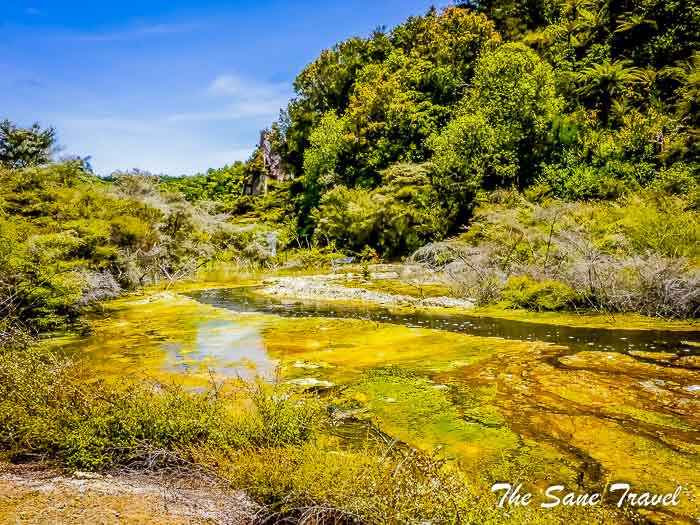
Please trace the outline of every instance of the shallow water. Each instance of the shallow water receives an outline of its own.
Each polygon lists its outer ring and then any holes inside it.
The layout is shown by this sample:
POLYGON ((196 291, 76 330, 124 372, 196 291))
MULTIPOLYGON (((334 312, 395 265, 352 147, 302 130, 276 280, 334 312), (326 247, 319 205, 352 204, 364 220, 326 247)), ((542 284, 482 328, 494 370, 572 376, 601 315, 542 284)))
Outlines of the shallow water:
POLYGON ((442 313, 431 313, 272 299, 257 295, 252 288, 195 291, 161 300, 122 303, 110 318, 96 328, 96 335, 69 346, 92 359, 98 374, 138 374, 163 377, 185 377, 193 387, 207 383, 210 370, 219 378, 281 375, 282 380, 320 381, 338 385, 326 391, 339 413, 351 416, 342 433, 357 440, 367 428, 404 444, 434 451, 494 481, 522 482, 536 490, 562 483, 572 490, 600 491, 607 482, 627 481, 638 491, 672 492, 679 484, 685 488, 679 507, 644 515, 658 522, 693 522, 700 514, 700 360, 699 333, 689 332, 575 328, 442 313))
POLYGON ((439 447, 466 465, 492 463, 500 456, 505 476, 515 476, 543 487, 556 482, 572 488, 600 489, 606 482, 626 480, 640 491, 671 490, 679 484, 685 487, 683 508, 647 517, 663 521, 682 521, 700 516, 697 499, 700 482, 700 352, 698 332, 623 330, 556 326, 457 314, 395 311, 384 308, 361 308, 325 303, 288 301, 260 296, 247 289, 223 289, 190 294, 201 303, 238 312, 266 313, 291 319, 317 318, 348 319, 406 327, 417 333, 427 329, 470 336, 459 340, 423 340, 427 346, 418 351, 403 340, 387 340, 377 348, 386 355, 374 363, 353 366, 353 359, 339 358, 335 354, 354 354, 359 362, 363 351, 349 334, 337 334, 315 351, 298 351, 300 333, 286 331, 289 341, 272 345, 278 355, 295 354, 297 364, 306 360, 341 367, 343 374, 309 369, 315 376, 351 385, 339 396, 350 405, 368 408, 372 421, 389 434, 414 446, 439 447), (407 377, 384 369, 386 365, 411 372, 407 377), (350 368, 362 368, 366 373, 351 378, 350 368), (399 348, 389 352, 385 346, 399 348))
POLYGON ((270 313, 287 317, 322 317, 346 319, 357 319, 396 324, 414 328, 427 328, 487 337, 499 337, 510 340, 540 341, 563 345, 575 349, 624 352, 633 350, 659 352, 674 352, 680 355, 700 355, 700 345, 688 345, 684 341, 700 342, 700 333, 645 330, 622 330, 557 326, 494 318, 421 311, 396 312, 386 308, 348 306, 326 302, 294 301, 265 296, 254 293, 254 287, 194 291, 188 295, 201 303, 240 312, 270 313))

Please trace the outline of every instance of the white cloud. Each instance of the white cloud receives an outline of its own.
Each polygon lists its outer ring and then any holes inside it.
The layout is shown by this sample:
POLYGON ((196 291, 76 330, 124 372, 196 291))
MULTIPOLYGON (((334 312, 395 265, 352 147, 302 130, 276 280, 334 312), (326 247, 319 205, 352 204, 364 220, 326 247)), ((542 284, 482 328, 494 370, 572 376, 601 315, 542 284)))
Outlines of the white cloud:
POLYGON ((259 117, 276 118, 280 109, 288 103, 290 96, 289 87, 281 84, 262 83, 233 74, 225 74, 217 77, 208 85, 206 92, 210 97, 225 100, 224 104, 217 108, 200 111, 174 114, 169 116, 168 120, 172 122, 187 121, 210 121, 235 120, 259 117))
POLYGON ((228 74, 226 75, 222 75, 218 77, 209 85, 208 90, 210 94, 223 96, 240 95, 245 93, 244 83, 240 77, 235 75, 228 74))

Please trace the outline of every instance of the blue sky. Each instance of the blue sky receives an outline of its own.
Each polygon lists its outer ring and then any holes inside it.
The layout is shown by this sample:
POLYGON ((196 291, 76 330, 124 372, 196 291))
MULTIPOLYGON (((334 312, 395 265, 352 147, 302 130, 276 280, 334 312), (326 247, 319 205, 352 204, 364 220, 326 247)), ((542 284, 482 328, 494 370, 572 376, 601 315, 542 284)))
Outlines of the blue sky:
POLYGON ((64 154, 91 155, 94 168, 102 175, 117 169, 141 168, 157 173, 190 174, 247 158, 257 142, 259 130, 269 125, 292 95, 292 82, 297 73, 324 49, 350 36, 366 36, 380 24, 391 28, 409 16, 423 14, 433 2, 440 6, 446 3, 416 0, 240 1, 155 0, 28 1, 0 0, 0 116, 27 125, 35 121, 56 126, 64 154))

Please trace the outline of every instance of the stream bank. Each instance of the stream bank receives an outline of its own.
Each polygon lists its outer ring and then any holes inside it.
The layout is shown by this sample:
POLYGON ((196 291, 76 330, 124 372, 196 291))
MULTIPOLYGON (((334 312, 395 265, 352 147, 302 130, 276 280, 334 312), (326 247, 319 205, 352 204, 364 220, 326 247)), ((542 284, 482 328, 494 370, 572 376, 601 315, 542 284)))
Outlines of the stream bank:
MULTIPOLYGON (((654 523, 691 523, 698 510, 700 451, 700 371, 696 331, 663 330, 661 321, 651 330, 567 326, 563 321, 544 323, 471 315, 476 309, 417 308, 406 304, 373 304, 368 302, 267 295, 260 291, 280 283, 278 276, 272 281, 246 281, 247 286, 209 288, 205 285, 142 297, 121 299, 107 305, 106 316, 93 322, 93 335, 66 343, 64 347, 83 360, 94 375, 118 380, 125 375, 180 382, 188 388, 201 389, 215 381, 258 377, 318 389, 339 414, 352 414, 351 420, 365 424, 345 429, 339 443, 321 445, 331 457, 364 450, 367 437, 361 429, 371 427, 408 448, 434 455, 458 471, 471 474, 468 484, 483 483, 490 477, 520 479, 536 492, 555 482, 596 491, 612 480, 628 480, 641 489, 663 492, 683 484, 682 507, 672 512, 642 511, 654 523)), ((282 276, 287 290, 310 280, 331 286, 360 288, 360 277, 349 271, 342 277, 282 276)), ((402 289, 394 274, 367 282, 372 288, 402 289)), ((440 296, 439 283, 426 283, 416 294, 440 296)))

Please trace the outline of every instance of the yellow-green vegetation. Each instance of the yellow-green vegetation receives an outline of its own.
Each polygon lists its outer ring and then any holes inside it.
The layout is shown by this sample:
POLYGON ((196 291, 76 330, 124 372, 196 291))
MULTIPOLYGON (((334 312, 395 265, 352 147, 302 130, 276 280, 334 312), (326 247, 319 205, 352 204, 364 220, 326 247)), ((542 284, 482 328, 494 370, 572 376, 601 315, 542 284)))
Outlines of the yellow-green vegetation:
POLYGON ((397 439, 412 446, 430 450, 441 447, 441 454, 459 458, 461 463, 479 465, 481 458, 492 459, 494 455, 508 454, 519 446, 519 437, 504 425, 499 413, 493 410, 491 414, 471 414, 466 418, 462 412, 464 407, 456 405, 451 398, 447 385, 438 384, 397 367, 372 370, 359 381, 343 392, 343 401, 352 407, 355 403, 367 408, 373 421, 385 432, 397 439))
MULTIPOLYGON (((507 522, 517 524, 536 523, 547 524, 588 523, 627 523, 630 517, 608 506, 585 509, 564 507, 545 514, 536 507, 519 507, 511 509, 500 509, 493 505, 493 496, 480 480, 454 468, 442 460, 415 452, 374 455, 371 451, 331 450, 321 447, 306 446, 300 449, 272 451, 245 451, 229 456, 208 458, 220 466, 222 474, 237 485, 248 487, 252 493, 262 495, 277 520, 292 515, 299 519, 314 517, 321 522, 356 521, 370 525, 401 524, 423 519, 435 523, 474 523, 495 524, 507 522)), ((511 470, 507 474, 512 476, 517 473, 511 470)))
POLYGON ((619 330, 661 330, 694 332, 700 328, 697 320, 673 320, 661 319, 638 314, 628 313, 617 314, 584 312, 577 313, 571 312, 535 312, 526 310, 510 309, 497 306, 476 307, 468 311, 468 315, 499 318, 517 321, 564 326, 596 328, 605 328, 619 330))
POLYGON ((400 279, 374 279, 368 280, 354 279, 343 282, 343 285, 390 293, 396 295, 404 295, 419 298, 424 298, 446 296, 452 296, 452 289, 448 286, 444 284, 432 283, 423 283, 419 280, 413 281, 408 281, 400 279))
POLYGON ((268 323, 264 334, 266 349, 274 356, 301 359, 312 363, 320 361, 341 369, 346 374, 388 364, 399 364, 424 370, 439 370, 449 366, 453 359, 461 365, 474 362, 499 352, 516 351, 529 347, 530 343, 509 342, 496 339, 474 337, 435 330, 412 328, 396 325, 348 319, 339 320, 316 318, 299 319, 281 318, 268 323), (439 354, 435 354, 434 348, 441 348, 439 354))
POLYGON ((288 393, 263 385, 230 385, 230 391, 215 385, 200 393, 185 390, 180 386, 163 383, 151 384, 136 380, 122 380, 119 384, 100 380, 85 380, 79 368, 63 356, 32 349, 2 351, 0 355, 0 445, 6 458, 11 459, 28 455, 47 455, 55 461, 75 469, 98 469, 148 459, 151 454, 174 452, 187 459, 187 449, 194 447, 213 448, 274 447, 306 441, 322 419, 319 405, 310 398, 296 399, 288 393), (230 403, 231 397, 248 402, 230 403))

